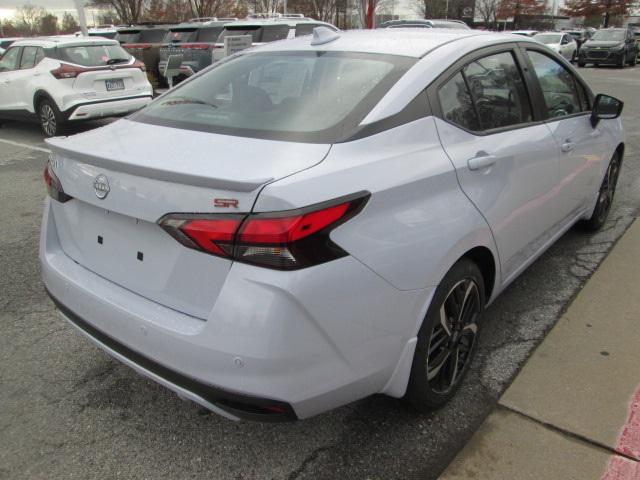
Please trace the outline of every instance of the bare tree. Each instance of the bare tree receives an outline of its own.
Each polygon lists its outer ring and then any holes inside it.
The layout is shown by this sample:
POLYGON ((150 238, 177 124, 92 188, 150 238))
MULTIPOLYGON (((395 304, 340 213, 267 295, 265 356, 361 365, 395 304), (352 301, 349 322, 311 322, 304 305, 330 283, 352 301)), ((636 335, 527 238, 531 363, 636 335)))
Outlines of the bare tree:
POLYGON ((26 3, 16 9, 15 17, 15 24, 17 29, 22 32, 23 35, 31 36, 36 34, 39 29, 41 20, 47 12, 42 7, 33 5, 30 3, 26 3))
POLYGON ((227 2, 224 0, 189 0, 190 5, 191 9, 193 15, 197 17, 206 17, 215 16, 219 14, 227 6, 227 2))
POLYGON ((338 0, 312 0, 313 15, 316 19, 327 22, 333 22, 336 15, 337 8, 338 4, 338 0))
POLYGON ((144 12, 145 0, 93 0, 90 4, 90 6, 107 7, 112 8, 116 13, 120 21, 125 24, 135 24, 140 21, 144 12))
POLYGON ((476 4, 476 9, 480 16, 482 17, 485 27, 491 25, 495 28, 497 21, 497 14, 502 0, 479 0, 476 4))

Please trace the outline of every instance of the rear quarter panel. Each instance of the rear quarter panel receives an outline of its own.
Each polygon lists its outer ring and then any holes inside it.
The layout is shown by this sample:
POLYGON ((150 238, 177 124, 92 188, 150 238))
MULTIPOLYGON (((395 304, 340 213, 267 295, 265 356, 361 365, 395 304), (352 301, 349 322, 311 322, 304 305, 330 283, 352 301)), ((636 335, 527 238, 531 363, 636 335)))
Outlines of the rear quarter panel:
POLYGON ((444 152, 437 136, 433 118, 429 117, 360 140, 334 145, 325 161, 313 168, 268 185, 259 196, 254 209, 258 211, 270 211, 301 207, 363 190, 371 192, 371 197, 362 212, 332 232, 331 239, 399 290, 415 290, 437 285, 448 270, 466 251, 477 246, 486 246, 497 257, 490 230, 484 220, 460 189, 452 164, 444 152))

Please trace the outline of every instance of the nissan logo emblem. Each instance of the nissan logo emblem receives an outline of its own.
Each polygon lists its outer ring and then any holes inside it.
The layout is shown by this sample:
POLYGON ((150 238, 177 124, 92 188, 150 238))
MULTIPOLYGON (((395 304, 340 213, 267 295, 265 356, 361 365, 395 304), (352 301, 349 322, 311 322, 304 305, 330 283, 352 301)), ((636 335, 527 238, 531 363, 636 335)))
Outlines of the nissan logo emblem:
POLYGON ((100 199, 104 199, 108 195, 110 188, 108 180, 106 176, 100 173, 95 179, 93 185, 96 196, 100 199))

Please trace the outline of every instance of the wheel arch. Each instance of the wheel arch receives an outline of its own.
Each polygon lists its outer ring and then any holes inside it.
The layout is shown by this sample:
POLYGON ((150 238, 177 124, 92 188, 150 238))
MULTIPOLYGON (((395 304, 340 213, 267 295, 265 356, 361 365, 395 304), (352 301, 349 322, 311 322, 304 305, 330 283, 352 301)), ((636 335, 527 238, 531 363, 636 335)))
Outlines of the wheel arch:
POLYGON ((45 90, 39 89, 34 93, 33 102, 33 108, 35 113, 38 114, 37 109, 40 102, 45 99, 51 101, 57 108, 57 105, 52 97, 45 90))
POLYGON ((495 287, 497 268, 497 263, 493 253, 490 249, 485 246, 478 246, 469 250, 457 260, 467 258, 475 263, 480 270, 483 277, 485 292, 485 305, 492 297, 495 287))
POLYGON ((625 148, 625 144, 622 142, 616 147, 615 152, 618 156, 620 164, 621 165, 623 164, 625 148))

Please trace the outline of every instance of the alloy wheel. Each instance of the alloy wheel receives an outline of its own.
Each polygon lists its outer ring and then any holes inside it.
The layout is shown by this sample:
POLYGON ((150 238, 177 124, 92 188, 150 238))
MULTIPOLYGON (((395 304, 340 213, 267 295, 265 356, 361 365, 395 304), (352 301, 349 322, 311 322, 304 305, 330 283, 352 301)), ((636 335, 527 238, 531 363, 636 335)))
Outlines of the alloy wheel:
POLYGON ((439 310, 440 320, 434 327, 430 337, 427 356, 427 379, 432 389, 438 393, 447 393, 458 383, 471 357, 475 342, 478 329, 477 320, 481 309, 479 292, 477 284, 471 279, 463 279, 454 285, 446 297, 439 310))
POLYGON ((56 117, 52 107, 49 104, 45 103, 40 107, 40 117, 42 128, 47 135, 51 136, 55 135, 57 126, 56 117))

